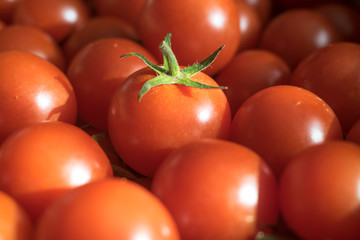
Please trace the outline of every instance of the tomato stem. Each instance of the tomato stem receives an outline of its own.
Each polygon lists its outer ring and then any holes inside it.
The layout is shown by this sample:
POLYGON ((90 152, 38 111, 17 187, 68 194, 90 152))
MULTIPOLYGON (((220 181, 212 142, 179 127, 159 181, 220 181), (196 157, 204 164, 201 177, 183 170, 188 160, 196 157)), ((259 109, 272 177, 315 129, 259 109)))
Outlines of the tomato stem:
POLYGON ((166 84, 178 84, 190 87, 205 89, 225 89, 228 87, 222 86, 212 86, 200 83, 191 79, 190 77, 210 66, 224 47, 222 46, 214 52, 207 58, 200 62, 184 68, 180 68, 179 64, 172 50, 170 38, 171 38, 170 32, 161 43, 159 47, 163 55, 164 62, 162 66, 159 66, 150 62, 150 61, 140 54, 135 52, 128 53, 121 56, 121 58, 127 56, 133 55, 138 57, 149 67, 155 71, 158 75, 144 83, 139 93, 138 99, 139 103, 145 93, 146 93, 153 87, 166 84))

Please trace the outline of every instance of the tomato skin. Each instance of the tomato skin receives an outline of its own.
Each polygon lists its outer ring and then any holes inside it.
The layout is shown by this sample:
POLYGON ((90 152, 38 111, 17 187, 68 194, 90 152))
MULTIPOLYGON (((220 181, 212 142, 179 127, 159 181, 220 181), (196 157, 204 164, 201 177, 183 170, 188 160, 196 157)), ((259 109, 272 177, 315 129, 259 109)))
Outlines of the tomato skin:
MULTIPOLYGON (((162 85, 155 87, 143 96, 140 102, 138 102, 138 95, 144 82, 155 77, 156 73, 149 68, 145 68, 134 73, 127 78, 114 94, 109 107, 108 124, 108 129, 111 140, 119 156, 133 169, 146 176, 152 176, 160 162, 171 150, 191 141, 204 137, 213 138, 221 138, 225 139, 228 138, 231 119, 231 115, 229 105, 224 92, 220 89, 202 89, 187 87, 182 85, 172 84, 162 85)), ((216 82, 206 74, 200 72, 190 77, 194 80, 212 86, 218 86, 216 82)))
POLYGON ((75 123, 77 115, 77 105, 75 95, 72 87, 68 79, 62 71, 46 60, 32 54, 21 51, 6 51, 0 53, 0 116, 0 143, 10 134, 15 130, 30 124, 45 121, 61 121, 71 123, 75 123))
POLYGON ((202 139, 190 143, 172 151, 161 164, 153 179, 151 190, 167 207, 173 216, 179 228, 181 239, 185 240, 196 239, 246 239, 256 232, 260 167, 263 161, 256 153, 245 147, 228 141, 215 139, 202 139))
POLYGON ((329 104, 337 115, 341 123, 344 133, 348 132, 351 127, 360 116, 360 92, 359 88, 360 80, 359 76, 360 56, 360 45, 355 43, 345 42, 339 42, 319 50, 307 58, 303 60, 293 74, 290 84, 302 87, 311 91, 316 94, 329 104))
POLYGON ((233 56, 237 51, 241 36, 240 32, 238 12, 237 8, 233 0, 199 0, 195 1, 189 0, 155 0, 146 2, 142 14, 139 19, 139 31, 141 39, 144 45, 150 52, 156 56, 160 63, 163 58, 158 48, 160 43, 168 33, 172 33, 172 46, 174 53, 178 60, 180 65, 187 66, 203 60, 222 45, 226 46, 211 66, 203 71, 212 76, 222 68, 233 56))
POLYGON ((60 122, 44 122, 42 123, 34 124, 18 130, 9 136, 2 144, 0 148, 0 190, 6 192, 15 198, 23 207, 34 222, 38 219, 47 206, 64 193, 73 188, 89 182, 113 176, 110 163, 106 155, 98 144, 85 132, 71 124, 60 122))
POLYGON ((289 65, 291 69, 295 69, 299 62, 315 51, 330 44, 338 41, 341 39, 339 34, 335 27, 320 13, 310 9, 294 9, 283 12, 271 19, 263 31, 259 46, 263 49, 271 51, 283 58, 289 65))
POLYGON ((0 17, 1 21, 7 24, 10 24, 12 21, 13 15, 20 0, 0 0, 0 17))
POLYGON ((31 240, 32 238, 33 230, 34 226, 29 217, 22 207, 18 204, 14 198, 4 192, 0 191, 0 239, 5 240, 31 240))
POLYGON ((285 170, 280 182, 280 186, 279 191, 281 211, 288 225, 303 239, 315 240, 320 239, 331 239, 338 240, 343 239, 354 240, 359 238, 360 230, 358 226, 360 220, 359 201, 360 157, 360 148, 355 144, 343 141, 330 141, 314 146, 310 147, 294 157, 285 170))
POLYGON ((79 0, 27 0, 25 1, 19 1, 15 10, 12 21, 13 24, 21 24, 35 26, 44 30, 53 37, 55 41, 60 43, 74 31, 78 30, 83 27, 90 17, 90 11, 87 5, 83 1, 79 0))
POLYGON ((49 61, 55 65, 61 70, 64 71, 66 67, 66 61, 63 53, 57 42, 48 34, 44 31, 36 27, 31 26, 19 25, 9 25, 0 31, 0 51, 15 50, 19 50, 28 52, 32 53, 49 61))
POLYGON ((67 71, 67 75, 74 89, 77 98, 78 106, 78 117, 83 121, 90 124, 103 131, 107 131, 107 116, 109 103, 116 89, 129 75, 138 70, 147 66, 140 58, 130 56, 125 59, 119 58, 124 54, 131 52, 137 52, 145 56, 152 62, 156 63, 155 58, 145 49, 139 44, 131 40, 123 38, 107 38, 95 41, 85 46, 73 59, 67 71))
POLYGON ((50 206, 39 221, 36 231, 35 240, 77 240, 81 239, 94 240, 100 239, 105 240, 134 239, 179 240, 178 230, 171 215, 163 204, 153 195, 147 190, 132 182, 118 178, 112 178, 87 184, 71 191, 50 206))
POLYGON ((315 94, 302 88, 288 85, 280 85, 271 87, 261 90, 250 97, 240 106, 234 117, 232 122, 230 139, 246 146, 258 153, 268 164, 278 179, 283 170, 293 156, 308 147, 315 144, 330 140, 343 138, 343 133, 338 118, 329 106, 315 94))

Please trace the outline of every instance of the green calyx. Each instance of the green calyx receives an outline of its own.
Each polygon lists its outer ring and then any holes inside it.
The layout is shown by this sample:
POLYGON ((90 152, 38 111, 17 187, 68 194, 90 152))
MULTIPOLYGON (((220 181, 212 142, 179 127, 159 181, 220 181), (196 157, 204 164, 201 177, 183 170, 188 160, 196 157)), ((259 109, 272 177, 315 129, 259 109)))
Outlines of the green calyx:
POLYGON ((140 101, 144 94, 149 91, 153 87, 168 84, 178 84, 191 87, 206 89, 225 89, 228 87, 220 86, 212 86, 200 83, 191 79, 190 77, 210 66, 224 46, 222 46, 209 56, 209 57, 202 61, 182 69, 181 69, 173 52, 171 47, 170 39, 171 35, 170 33, 166 35, 164 42, 163 40, 159 47, 163 55, 164 59, 163 66, 156 65, 152 63, 142 55, 138 53, 134 52, 128 53, 121 56, 121 58, 127 56, 133 55, 138 57, 143 60, 145 64, 155 71, 158 75, 156 77, 149 80, 143 85, 138 97, 138 101, 140 101))

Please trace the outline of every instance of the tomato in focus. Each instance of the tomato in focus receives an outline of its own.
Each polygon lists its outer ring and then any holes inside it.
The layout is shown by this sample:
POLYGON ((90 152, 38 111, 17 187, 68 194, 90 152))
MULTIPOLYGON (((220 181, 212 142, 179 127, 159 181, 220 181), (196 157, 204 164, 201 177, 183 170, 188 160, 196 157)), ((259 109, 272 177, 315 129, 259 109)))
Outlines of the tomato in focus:
POLYGON ((34 124, 20 129, 11 134, 2 144, 0 148, 0 190, 7 193, 16 199, 29 215, 32 220, 36 221, 47 207, 60 196, 66 192, 74 188, 87 183, 113 176, 112 169, 109 160, 104 152, 94 139, 82 130, 71 124, 60 122, 44 122, 42 123, 34 124))
POLYGON ((171 215, 167 209, 157 198, 144 188, 136 184, 126 180, 118 178, 112 178, 110 179, 102 180, 84 185, 72 190, 64 195, 48 208, 38 223, 34 240, 77 240, 81 239, 92 240, 146 239, 167 240, 180 240, 177 227, 171 215))

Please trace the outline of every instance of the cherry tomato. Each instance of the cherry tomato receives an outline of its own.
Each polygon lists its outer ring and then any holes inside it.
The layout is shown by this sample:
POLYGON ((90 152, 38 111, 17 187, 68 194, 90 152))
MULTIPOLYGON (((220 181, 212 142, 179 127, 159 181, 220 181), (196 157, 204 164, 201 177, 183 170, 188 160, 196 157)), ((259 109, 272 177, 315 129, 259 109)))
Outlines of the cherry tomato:
POLYGON ((275 54, 266 50, 258 49, 251 49, 239 53, 216 75, 216 80, 219 85, 226 86, 229 88, 224 91, 228 99, 232 112, 233 117, 237 110, 246 99, 258 91, 267 87, 283 84, 288 84, 291 76, 291 71, 287 63, 281 58, 275 54))
POLYGON ((69 62, 83 47, 91 42, 104 38, 112 38, 119 37, 128 38, 135 41, 139 38, 133 27, 124 21, 118 18, 112 17, 93 17, 86 23, 82 29, 71 34, 67 40, 63 43, 62 48, 69 62))
POLYGON ((6 192, 15 198, 23 207, 32 219, 36 221, 47 207, 60 196, 71 189, 86 183, 102 179, 113 176, 113 174, 110 163, 106 155, 99 145, 90 136, 80 129, 71 124, 60 122, 45 122, 43 123, 33 124, 24 128, 19 129, 9 136, 2 144, 0 148, 0 190, 6 192))
POLYGON ((345 140, 350 141, 355 143, 360 144, 360 119, 358 119, 352 126, 347 133, 345 137, 345 140))
POLYGON ((310 146, 334 139, 342 139, 343 135, 338 118, 329 106, 315 94, 302 88, 287 85, 275 86, 261 90, 250 97, 241 105, 233 119, 230 139, 252 149, 260 155, 269 165, 275 175, 279 178, 283 170, 293 156, 310 146))
POLYGON ((34 240, 61 240, 98 239, 108 240, 135 239, 180 240, 177 227, 171 215, 164 205, 152 194, 147 190, 132 182, 117 178, 113 178, 89 183, 71 191, 64 195, 46 210, 39 222, 36 231, 34 240))
POLYGON ((55 65, 63 71, 64 71, 66 67, 66 63, 64 55, 61 49, 51 36, 44 31, 36 27, 31 26, 19 25, 9 25, 0 31, 0 51, 15 50, 19 50, 28 52, 32 53, 49 61, 55 65))
MULTIPOLYGON (((267 23, 270 18, 272 17, 273 13, 273 4, 274 6, 273 0, 241 0, 243 1, 253 8, 257 13, 262 23, 263 24, 267 23)), ((238 1, 240 0, 236 0, 234 1, 238 1)))
POLYGON ((273 2, 276 6, 278 9, 283 10, 298 8, 310 8, 315 7, 321 4, 325 4, 331 2, 340 2, 344 0, 273 0, 273 2))
POLYGON ((162 56, 158 49, 159 43, 163 40, 167 33, 172 33, 173 50, 178 60, 180 65, 187 66, 203 60, 222 45, 226 46, 211 67, 204 70, 205 73, 212 76, 217 72, 233 57, 237 50, 240 42, 240 32, 238 10, 233 0, 199 0, 195 1, 189 0, 155 0, 146 2, 142 14, 139 19, 139 30, 141 39, 144 45, 150 52, 156 56, 160 63, 162 60, 162 56))
POLYGON ((279 191, 281 211, 287 223, 298 235, 302 239, 316 240, 321 239, 329 239, 338 240, 342 239, 355 240, 359 238, 360 230, 359 226, 360 218, 360 211, 359 207, 360 203, 359 194, 360 168, 360 147, 349 142, 341 141, 331 141, 310 147, 296 155, 286 168, 281 178, 279 191))
POLYGON ((87 5, 83 1, 79 0, 28 0, 24 1, 19 1, 15 10, 12 23, 17 24, 21 24, 35 26, 41 28, 53 37, 57 42, 61 42, 73 32, 83 27, 90 17, 90 11, 87 5))
POLYGON ((325 16, 314 10, 306 9, 294 9, 283 12, 272 19, 264 29, 260 42, 260 48, 271 51, 283 58, 289 65, 291 69, 296 68, 300 61, 315 51, 330 44, 340 40, 340 36, 337 30, 328 20, 325 16))
POLYGON ((21 51, 6 51, 0 53, 0 117, 0 143, 13 131, 26 125, 47 120, 50 121, 62 121, 71 123, 75 123, 77 115, 77 105, 75 95, 72 86, 63 72, 48 61, 33 54, 21 51))
POLYGON ((33 224, 27 214, 22 207, 18 204, 14 198, 4 192, 0 191, 0 239, 5 240, 32 240, 33 228, 33 224))
POLYGON ((113 94, 118 86, 122 83, 127 76, 140 69, 146 67, 146 64, 138 58, 132 56, 125 59, 119 58, 124 54, 131 52, 139 52, 149 59, 150 61, 155 62, 155 58, 145 49, 137 43, 131 40, 123 38, 107 38, 100 39, 85 46, 75 57, 71 63, 68 70, 67 75, 74 89, 77 98, 78 106, 78 115, 81 120, 92 125, 100 130, 107 131, 107 118, 108 106, 113 94))
MULTIPOLYGON (((263 161, 255 152, 243 146, 228 141, 215 139, 202 139, 188 144, 176 149, 167 156, 158 169, 153 179, 151 190, 167 207, 176 221, 182 239, 186 240, 195 239, 247 239, 255 234, 257 223, 257 212, 258 206, 260 169, 263 161)), ((276 195, 276 191, 271 194, 276 195)))
POLYGON ((342 125, 345 134, 360 116, 360 91, 359 87, 360 81, 359 73, 360 57, 360 45, 354 43, 342 42, 333 44, 318 51, 303 61, 301 63, 292 75, 291 84, 305 88, 313 92, 329 104, 337 115, 342 125))
POLYGON ((0 0, 0 18, 3 22, 7 24, 11 24, 12 22, 13 15, 17 6, 21 0, 0 0))

